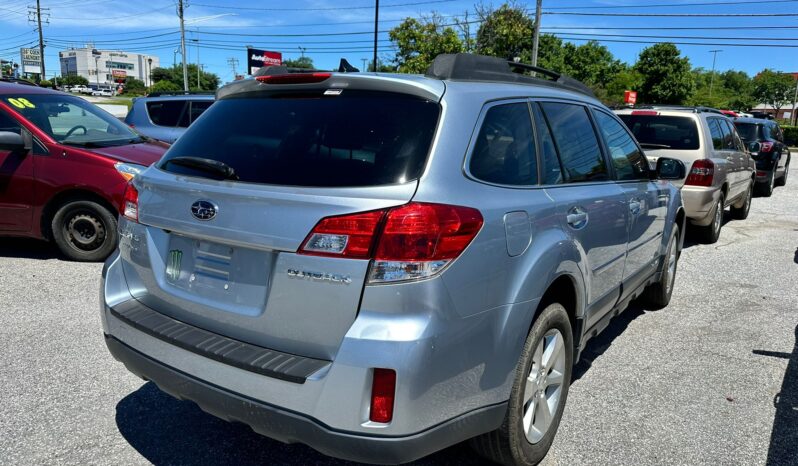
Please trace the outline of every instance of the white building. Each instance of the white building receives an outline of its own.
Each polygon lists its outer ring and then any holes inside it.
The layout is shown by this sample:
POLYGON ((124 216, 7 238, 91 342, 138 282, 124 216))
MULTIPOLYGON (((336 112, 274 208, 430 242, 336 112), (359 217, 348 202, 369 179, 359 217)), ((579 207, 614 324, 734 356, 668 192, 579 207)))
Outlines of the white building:
POLYGON ((144 82, 147 86, 151 85, 151 70, 159 66, 159 57, 115 50, 99 50, 89 46, 82 48, 73 48, 59 52, 59 58, 62 76, 75 75, 82 76, 88 80, 90 85, 109 86, 116 82, 123 82, 126 77, 133 77, 144 82))

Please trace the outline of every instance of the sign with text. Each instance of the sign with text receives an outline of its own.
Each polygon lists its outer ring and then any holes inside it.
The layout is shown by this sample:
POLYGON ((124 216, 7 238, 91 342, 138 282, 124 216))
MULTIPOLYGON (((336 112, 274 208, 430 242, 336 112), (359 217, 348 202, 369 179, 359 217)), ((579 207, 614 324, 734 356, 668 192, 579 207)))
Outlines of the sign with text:
POLYGON ((624 102, 628 104, 633 105, 636 103, 637 97, 637 92, 635 91, 630 91, 628 90, 624 92, 624 102))
POLYGON ((114 81, 119 83, 124 82, 127 76, 127 74, 125 70, 119 70, 115 69, 111 71, 114 81))
POLYGON ((279 52, 267 51, 249 48, 247 50, 247 62, 249 74, 254 75, 261 67, 275 65, 282 65, 282 54, 279 52))
POLYGON ((41 74, 41 59, 40 50, 37 48, 20 48, 21 68, 22 73, 26 73, 41 74))

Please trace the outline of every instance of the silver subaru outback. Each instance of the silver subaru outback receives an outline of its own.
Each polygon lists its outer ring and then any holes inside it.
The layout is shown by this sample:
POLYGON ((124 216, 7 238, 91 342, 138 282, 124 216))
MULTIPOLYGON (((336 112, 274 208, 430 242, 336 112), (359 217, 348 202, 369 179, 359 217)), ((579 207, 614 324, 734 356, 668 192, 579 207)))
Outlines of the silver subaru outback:
POLYGON ((534 464, 547 455, 567 400, 572 368, 587 343, 636 297, 652 308, 666 306, 672 293, 685 219, 679 191, 666 180, 685 176, 682 162, 661 157, 654 172, 625 125, 581 84, 567 77, 496 58, 462 54, 439 56, 424 76, 357 73, 290 72, 282 67, 269 67, 259 76, 222 87, 216 103, 196 121, 158 163, 133 179, 121 205, 119 250, 105 264, 101 295, 103 327, 109 351, 135 374, 223 419, 249 424, 256 432, 282 441, 304 443, 326 455, 380 464, 408 462, 467 439, 488 459, 511 464, 534 464))

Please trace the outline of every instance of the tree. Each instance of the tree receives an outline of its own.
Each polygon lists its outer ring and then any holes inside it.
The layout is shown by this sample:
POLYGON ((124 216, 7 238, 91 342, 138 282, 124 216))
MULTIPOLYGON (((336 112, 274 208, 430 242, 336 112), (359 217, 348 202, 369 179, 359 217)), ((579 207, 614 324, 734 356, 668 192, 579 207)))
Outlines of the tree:
MULTIPOLYGON (((200 85, 197 86, 197 64, 187 64, 189 88, 191 90, 214 90, 219 87, 220 80, 217 74, 202 71, 200 73, 200 85)), ((163 81, 168 81, 176 85, 181 90, 184 88, 182 66, 176 65, 170 68, 166 68, 158 67, 153 69, 151 73, 153 82, 156 84, 163 81)))
POLYGON ((591 40, 581 46, 575 46, 570 43, 565 43, 563 57, 568 57, 563 62, 563 72, 581 81, 585 84, 595 89, 604 88, 623 68, 621 62, 614 57, 607 47, 591 40))
POLYGON ((523 6, 513 3, 504 3, 496 11, 489 7, 478 6, 476 11, 481 23, 477 32, 475 49, 478 54, 489 55, 509 59, 520 57, 522 62, 531 62, 532 42, 534 23, 526 13, 523 6))
POLYGON ((541 34, 540 37, 538 52, 538 66, 554 71, 564 73, 566 72, 565 57, 565 50, 563 41, 559 38, 551 34, 541 34))
POLYGON ((77 75, 68 75, 66 76, 62 76, 58 78, 59 84, 64 85, 72 86, 79 85, 87 86, 89 83, 85 77, 77 75))
POLYGON ((646 103, 669 104, 682 104, 695 92, 695 85, 688 57, 681 57, 680 52, 674 44, 668 43, 659 43, 646 48, 642 51, 634 68, 642 77, 639 99, 646 103))
POLYGON ((721 75, 721 79, 723 83, 723 87, 729 91, 730 95, 727 107, 731 109, 740 110, 748 110, 754 107, 757 103, 753 95, 754 86, 751 77, 746 73, 742 71, 728 70, 721 75))
POLYGON ((602 92, 597 93, 599 98, 608 105, 620 105, 624 104, 624 94, 626 90, 634 91, 638 91, 642 84, 642 75, 632 67, 622 64, 619 70, 606 85, 602 92))
POLYGON ((791 100, 795 84, 795 80, 792 75, 786 73, 776 72, 767 68, 753 78, 753 97, 759 102, 771 106, 777 111, 783 106, 791 100))
POLYGON ((302 56, 302 57, 295 59, 288 59, 283 61, 283 65, 290 68, 314 69, 313 60, 309 57, 302 56))
POLYGON ((183 87, 176 84, 170 81, 166 80, 162 80, 157 82, 150 87, 149 92, 166 92, 164 93, 178 92, 183 90, 183 87))
POLYGON ((407 18, 398 26, 390 30, 389 35, 391 41, 395 44, 397 51, 394 60, 399 72, 406 73, 424 73, 438 54, 457 53, 463 51, 463 44, 455 30, 450 27, 444 27, 441 17, 437 14, 433 16, 419 20, 412 18, 407 18))
POLYGON ((132 77, 127 77, 125 80, 124 90, 124 94, 135 95, 141 95, 145 93, 146 89, 145 83, 142 81, 132 77))

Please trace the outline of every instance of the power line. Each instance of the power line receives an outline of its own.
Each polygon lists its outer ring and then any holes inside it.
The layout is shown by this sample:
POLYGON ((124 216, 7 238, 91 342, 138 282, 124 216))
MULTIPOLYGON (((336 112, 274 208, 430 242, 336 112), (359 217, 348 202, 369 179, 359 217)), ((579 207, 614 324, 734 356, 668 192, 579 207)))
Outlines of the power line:
POLYGON ((626 13, 600 13, 578 12, 544 11, 543 14, 548 15, 562 15, 585 16, 625 17, 696 17, 700 18, 705 17, 797 17, 798 13, 716 13, 626 13))
POLYGON ((668 43, 678 45, 718 46, 735 47, 762 47, 785 48, 798 48, 798 44, 750 44, 728 43, 685 42, 671 41, 643 41, 631 40, 609 39, 593 39, 581 37, 556 36, 564 40, 587 41, 594 40, 600 43, 610 42, 611 43, 629 43, 652 44, 668 43))
MULTIPOLYGON (((291 7, 287 8, 277 7, 238 7, 197 3, 192 3, 193 5, 211 8, 258 11, 333 11, 344 10, 375 9, 375 5, 352 6, 332 7, 317 7, 313 8, 299 7, 291 7)), ((412 6, 431 4, 448 3, 458 0, 427 0, 422 1, 394 4, 382 5, 381 8, 412 6)))
POLYGON ((798 3, 798 0, 744 0, 740 1, 703 2, 691 3, 678 3, 658 4, 636 5, 610 5, 588 6, 571 6, 549 7, 544 9, 545 11, 552 10, 577 10, 600 9, 622 9, 649 8, 672 7, 714 6, 738 5, 749 4, 782 3, 798 3))
POLYGON ((723 37, 691 36, 676 36, 660 35, 618 34, 586 33, 565 32, 561 34, 565 34, 575 36, 609 37, 655 38, 664 39, 690 39, 723 40, 737 40, 748 41, 752 40, 769 41, 798 41, 798 38, 786 38, 742 37, 737 36, 733 37, 723 37))

